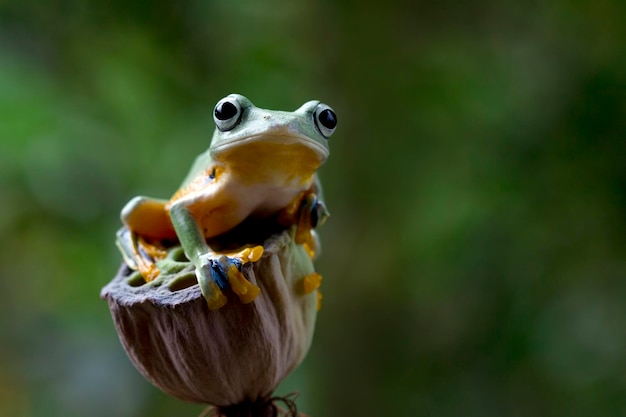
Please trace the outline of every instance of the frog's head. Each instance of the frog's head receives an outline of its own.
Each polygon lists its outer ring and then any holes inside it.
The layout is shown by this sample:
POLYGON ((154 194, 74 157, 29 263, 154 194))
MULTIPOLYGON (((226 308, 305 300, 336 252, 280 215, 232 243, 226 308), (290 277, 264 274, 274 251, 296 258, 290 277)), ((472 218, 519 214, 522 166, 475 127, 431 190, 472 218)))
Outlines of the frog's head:
POLYGON ((329 154, 328 142, 336 127, 337 119, 333 110, 328 106, 317 101, 309 101, 293 112, 275 111, 262 109, 255 106, 243 95, 231 94, 218 102, 214 110, 214 120, 217 126, 211 142, 210 151, 213 158, 217 160, 231 161, 240 158, 259 160, 275 154, 275 163, 280 163, 279 158, 293 158, 319 166, 325 161, 329 154))

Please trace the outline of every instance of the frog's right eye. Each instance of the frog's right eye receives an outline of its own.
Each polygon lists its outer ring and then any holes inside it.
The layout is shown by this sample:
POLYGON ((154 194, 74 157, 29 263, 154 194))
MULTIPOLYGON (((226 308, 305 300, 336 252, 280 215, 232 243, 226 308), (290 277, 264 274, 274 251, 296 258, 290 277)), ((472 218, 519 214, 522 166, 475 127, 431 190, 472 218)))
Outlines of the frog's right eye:
POLYGON ((238 101, 232 97, 226 97, 217 103, 214 110, 214 120, 217 127, 222 132, 231 130, 239 123, 242 113, 242 108, 238 101))
POLYGON ((315 111, 314 118, 316 124, 320 132, 327 139, 333 134, 337 125, 337 117, 334 111, 328 106, 324 104, 320 103, 317 107, 315 111))

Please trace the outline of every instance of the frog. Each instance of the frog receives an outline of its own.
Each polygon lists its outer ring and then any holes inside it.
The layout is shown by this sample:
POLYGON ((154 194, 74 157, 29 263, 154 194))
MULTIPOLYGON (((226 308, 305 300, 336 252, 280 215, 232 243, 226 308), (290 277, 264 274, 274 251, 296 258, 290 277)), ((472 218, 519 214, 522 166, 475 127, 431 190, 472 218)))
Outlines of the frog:
MULTIPOLYGON (((321 186, 317 171, 329 157, 329 139, 337 127, 337 115, 331 107, 317 100, 308 101, 293 112, 257 108, 245 95, 231 94, 218 101, 213 110, 213 117, 216 127, 207 149, 196 158, 180 187, 168 200, 141 196, 133 197, 123 208, 120 215, 123 226, 118 232, 116 242, 128 267, 139 272, 146 283, 158 281, 161 273, 156 263, 167 255, 165 242, 177 242, 182 248, 187 259, 194 265, 197 282, 210 310, 216 310, 228 303, 224 291, 232 290, 243 303, 251 303, 259 294, 261 289, 242 274, 242 265, 260 260, 264 250, 263 244, 247 244, 230 251, 217 250, 210 245, 211 240, 228 233, 252 219, 257 222, 272 221, 294 229, 295 242, 304 246, 308 255, 313 259, 319 250, 319 241, 314 230, 330 216, 323 201, 321 186)), ((318 288, 321 276, 315 273, 304 278, 306 293, 318 288)))

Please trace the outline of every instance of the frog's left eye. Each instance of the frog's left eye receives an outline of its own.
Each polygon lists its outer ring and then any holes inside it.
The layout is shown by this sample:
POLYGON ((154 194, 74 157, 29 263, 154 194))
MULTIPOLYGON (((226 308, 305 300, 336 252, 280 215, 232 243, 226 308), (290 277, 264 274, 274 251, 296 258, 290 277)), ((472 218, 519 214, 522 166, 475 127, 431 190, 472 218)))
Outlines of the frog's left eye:
POLYGON ((214 110, 214 120, 218 129, 223 132, 233 129, 240 121, 242 112, 241 106, 235 98, 231 97, 226 97, 217 103, 214 110))
POLYGON ((334 111, 328 106, 324 104, 319 104, 316 109, 314 114, 315 122, 317 127, 321 133, 325 138, 329 138, 334 132, 337 124, 337 117, 334 111))

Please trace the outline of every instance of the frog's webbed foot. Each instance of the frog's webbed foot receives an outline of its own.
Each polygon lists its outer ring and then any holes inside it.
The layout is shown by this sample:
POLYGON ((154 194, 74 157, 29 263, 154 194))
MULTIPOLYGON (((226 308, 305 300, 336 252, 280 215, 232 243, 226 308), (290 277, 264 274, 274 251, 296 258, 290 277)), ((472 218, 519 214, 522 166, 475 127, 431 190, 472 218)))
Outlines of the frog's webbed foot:
POLYGON ((196 274, 200 288, 208 304, 209 310, 216 310, 226 304, 227 300, 222 291, 225 289, 230 289, 238 295, 242 303, 247 303, 251 302, 259 295, 260 291, 259 287, 247 280, 240 270, 245 263, 258 261, 263 253, 263 246, 257 246, 250 248, 246 248, 237 252, 231 253, 218 253, 210 252, 200 256, 198 264, 196 267, 196 274))
POLYGON ((158 260, 165 258, 167 251, 157 244, 147 242, 144 238, 124 227, 117 232, 116 238, 116 243, 122 254, 125 262, 129 268, 139 271, 141 275, 146 282, 151 282, 159 276, 160 272, 158 268, 155 264, 158 260))

